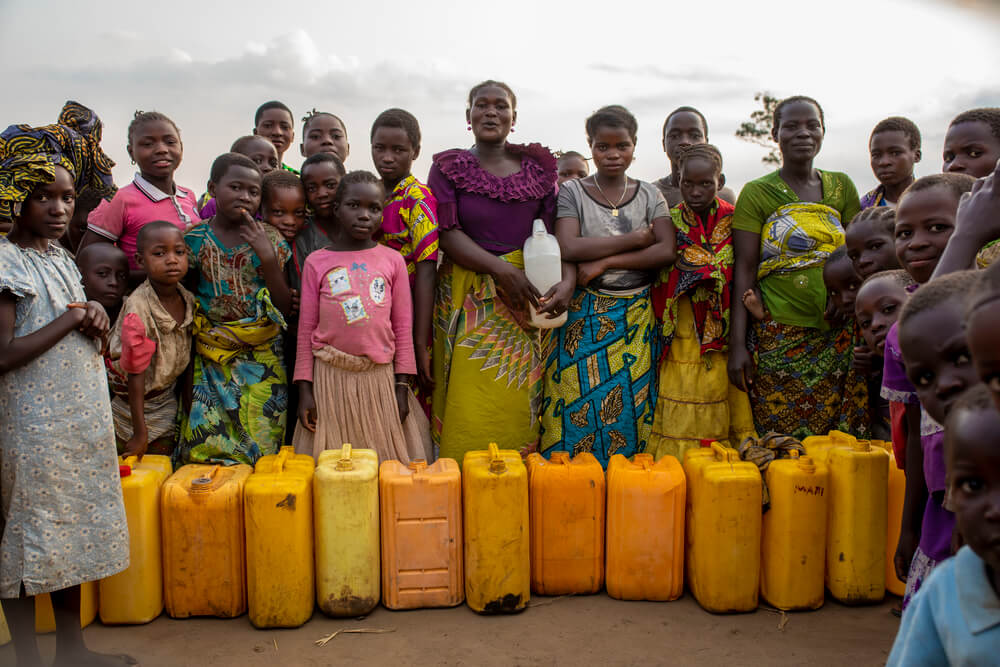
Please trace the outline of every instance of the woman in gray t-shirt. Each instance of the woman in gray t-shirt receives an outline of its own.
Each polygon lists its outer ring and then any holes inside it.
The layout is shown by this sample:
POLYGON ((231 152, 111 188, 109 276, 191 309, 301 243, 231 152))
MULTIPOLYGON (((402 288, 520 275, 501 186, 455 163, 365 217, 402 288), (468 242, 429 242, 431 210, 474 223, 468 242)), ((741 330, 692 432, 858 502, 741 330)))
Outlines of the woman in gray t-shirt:
POLYGON ((569 306, 567 323, 555 332, 554 344, 547 360, 542 417, 541 450, 547 455, 553 451, 590 452, 605 466, 616 452, 629 456, 644 449, 651 430, 656 396, 655 370, 657 331, 648 289, 661 268, 674 263, 675 233, 664 198, 654 186, 626 177, 635 147, 637 124, 634 117, 620 105, 601 108, 586 121, 587 133, 597 171, 594 175, 561 185, 555 228, 564 261, 577 262, 578 288, 569 306))

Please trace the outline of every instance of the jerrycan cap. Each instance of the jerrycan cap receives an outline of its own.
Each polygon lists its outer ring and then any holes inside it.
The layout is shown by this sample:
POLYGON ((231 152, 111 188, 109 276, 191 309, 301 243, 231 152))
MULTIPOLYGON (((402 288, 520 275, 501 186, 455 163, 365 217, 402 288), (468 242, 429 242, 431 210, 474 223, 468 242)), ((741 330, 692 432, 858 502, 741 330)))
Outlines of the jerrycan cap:
POLYGON ((533 222, 532 232, 533 236, 544 236, 548 234, 548 231, 543 220, 540 218, 536 218, 533 222))
POLYGON ((553 464, 566 464, 570 463, 570 453, 563 451, 558 451, 552 453, 550 457, 549 462, 553 464))
POLYGON ((341 455, 336 464, 336 470, 341 471, 349 471, 354 469, 354 466, 352 456, 352 445, 349 443, 343 443, 341 450, 341 455))
POLYGON ((129 477, 132 473, 132 467, 129 465, 123 464, 118 465, 120 478, 129 477))
POLYGON ((206 491, 212 484, 216 475, 217 475, 221 466, 215 465, 209 474, 193 479, 191 482, 191 490, 197 492, 206 491))
POLYGON ((507 467, 503 459, 500 457, 498 444, 491 442, 488 447, 488 455, 490 460, 489 467, 489 472, 496 474, 500 474, 506 471, 507 467))
POLYGON ((852 451, 863 452, 869 452, 871 449, 871 442, 868 440, 856 440, 851 443, 852 451))
POLYGON ((713 440, 711 439, 701 439, 700 442, 700 447, 705 448, 711 448, 713 440))

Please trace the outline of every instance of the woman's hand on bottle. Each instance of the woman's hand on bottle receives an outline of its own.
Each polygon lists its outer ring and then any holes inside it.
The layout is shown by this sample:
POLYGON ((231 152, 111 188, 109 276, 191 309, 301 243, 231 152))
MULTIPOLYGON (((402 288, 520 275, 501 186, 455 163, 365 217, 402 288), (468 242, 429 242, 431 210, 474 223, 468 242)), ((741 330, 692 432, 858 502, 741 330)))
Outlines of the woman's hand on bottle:
POLYGON ((538 301, 539 293, 527 278, 524 271, 506 262, 501 262, 505 265, 492 274, 497 287, 512 304, 521 305, 526 308, 527 303, 538 308, 538 301))
POLYGON ((584 287, 600 275, 606 271, 603 259, 577 263, 577 285, 584 287))
POLYGON ((566 312, 569 302, 575 290, 575 284, 570 280, 563 280, 552 287, 546 294, 539 298, 539 303, 540 307, 537 311, 539 315, 545 314, 548 319, 554 319, 560 316, 566 312))
POLYGON ((78 330, 85 335, 96 339, 105 335, 110 330, 110 320, 103 306, 96 301, 88 301, 84 303, 80 302, 71 303, 67 306, 76 318, 78 330))
POLYGON ((755 372, 752 359, 747 349, 743 346, 731 346, 729 354, 727 369, 730 382, 742 391, 748 392, 753 383, 753 377, 755 372))

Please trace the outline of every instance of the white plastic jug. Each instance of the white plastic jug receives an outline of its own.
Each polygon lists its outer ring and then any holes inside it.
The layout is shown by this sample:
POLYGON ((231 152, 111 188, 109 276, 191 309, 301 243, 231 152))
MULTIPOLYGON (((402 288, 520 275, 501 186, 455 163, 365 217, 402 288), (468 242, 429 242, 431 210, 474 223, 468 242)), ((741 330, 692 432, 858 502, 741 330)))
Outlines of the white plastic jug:
MULTIPOLYGON (((544 295, 562 279, 561 270, 561 253, 557 239, 548 232, 542 219, 535 219, 533 223, 533 233, 525 242, 523 252, 526 276, 539 293, 544 295)), ((546 314, 538 315, 535 309, 529 305, 532 325, 538 328, 555 328, 561 326, 566 322, 567 316, 565 312, 555 318, 549 319, 546 314)))

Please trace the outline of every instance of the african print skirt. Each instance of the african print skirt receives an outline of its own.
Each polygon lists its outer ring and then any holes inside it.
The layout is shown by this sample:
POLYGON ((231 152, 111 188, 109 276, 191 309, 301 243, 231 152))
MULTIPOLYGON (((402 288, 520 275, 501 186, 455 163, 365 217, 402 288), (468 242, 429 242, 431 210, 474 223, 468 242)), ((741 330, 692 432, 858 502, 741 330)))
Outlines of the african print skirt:
POLYGON ((730 383, 727 371, 728 351, 702 350, 690 298, 684 295, 678 299, 673 340, 659 368, 658 395, 652 432, 647 450, 656 460, 670 454, 683 463, 686 450, 701 447, 701 440, 712 440, 736 449, 748 435, 756 437, 748 396, 730 383))
POLYGON ((628 456, 645 450, 652 428, 657 389, 654 359, 658 358, 659 339, 648 288, 630 296, 619 296, 583 288, 578 290, 569 305, 567 322, 553 333, 547 348, 542 419, 541 451, 548 456, 552 451, 590 452, 606 467, 611 456, 618 453, 628 456))
POLYGON ((852 368, 854 339, 850 328, 833 328, 826 330, 782 324, 768 318, 754 324, 756 336, 755 366, 757 371, 749 394, 757 433, 775 432, 794 436, 799 439, 814 435, 824 435, 833 430, 840 430, 862 438, 868 434, 870 421, 866 382, 852 368))
POLYGON ((253 464, 262 456, 276 453, 283 442, 287 415, 287 378, 283 355, 283 338, 280 332, 274 334, 274 323, 266 316, 256 320, 221 323, 205 328, 196 328, 192 401, 190 413, 181 415, 177 444, 173 458, 175 467, 189 463, 253 464), (271 332, 271 338, 261 340, 265 332, 271 332))
MULTIPOLYGON (((530 450, 537 448, 542 378, 542 331, 529 326, 527 313, 511 307, 498 292, 491 276, 474 272, 454 264, 446 259, 439 271, 434 318, 434 344, 432 357, 435 385, 432 400, 432 435, 439 448, 439 456, 456 459, 460 464, 466 451, 486 449, 491 441, 497 443, 501 449, 530 450)), ((523 267, 522 251, 515 251, 499 257, 519 268, 523 267)))

